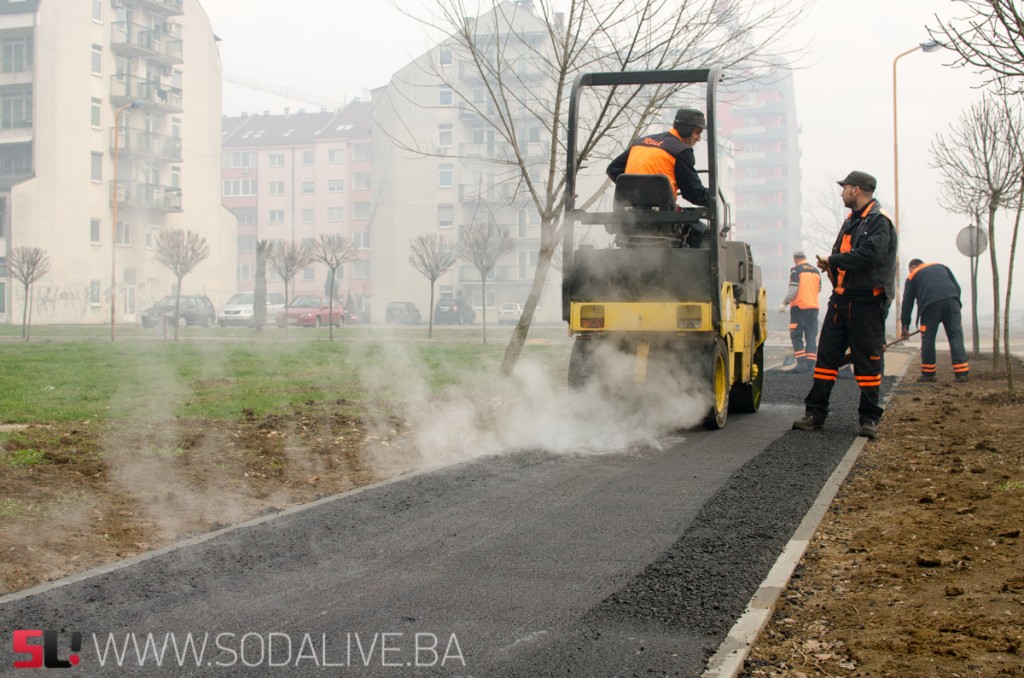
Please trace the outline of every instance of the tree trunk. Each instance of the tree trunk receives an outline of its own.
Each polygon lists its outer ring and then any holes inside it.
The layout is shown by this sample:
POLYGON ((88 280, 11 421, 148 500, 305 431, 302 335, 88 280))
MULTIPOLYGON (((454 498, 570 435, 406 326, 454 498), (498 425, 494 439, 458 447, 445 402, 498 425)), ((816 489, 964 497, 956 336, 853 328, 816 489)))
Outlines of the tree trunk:
POLYGON ((260 248, 258 244, 257 252, 254 293, 253 316, 253 324, 254 328, 257 332, 261 331, 267 321, 266 314, 266 301, 267 297, 266 292, 267 283, 266 274, 266 248, 260 248))
MULTIPOLYGON (((542 243, 538 256, 538 261, 532 285, 521 316, 511 336, 503 357, 501 372, 506 375, 510 374, 515 367, 520 356, 528 334, 531 322, 541 295, 557 241, 557 231, 547 244, 542 243)), ((563 276, 568 272, 563 271, 563 276)))
POLYGON ((482 311, 482 330, 483 344, 487 345, 487 336, 486 329, 487 325, 486 320, 486 277, 481 271, 482 311))
POLYGON ((432 332, 434 317, 434 299, 436 278, 430 280, 430 305, 428 308, 428 339, 432 339, 432 332))
POLYGON ((177 290, 175 303, 174 326, 174 340, 177 341, 179 337, 180 311, 181 285, 181 278, 177 278, 177 290))
POLYGON ((996 246, 994 234, 996 210, 995 204, 989 206, 988 222, 990 262, 992 269, 993 299, 994 310, 993 325, 993 372, 997 371, 1000 354, 999 334, 1000 322, 1000 287, 996 246))
POLYGON ((329 335, 329 340, 333 342, 333 331, 334 327, 333 318, 334 286, 335 288, 334 277, 335 273, 333 268, 329 268, 328 282, 329 288, 329 294, 328 298, 329 304, 329 315, 328 319, 329 335))
POLYGON ((1015 390, 1014 386, 1012 364, 1010 348, 1010 320, 1011 298, 1014 262, 1022 211, 1024 207, 1024 174, 1022 174, 1020 191, 1018 195, 1018 203, 1011 240, 1007 278, 1007 287, 1004 306, 1005 312, 1003 323, 1003 346, 1005 357, 1008 389, 1011 393, 1015 390))
POLYGON ((23 312, 22 335, 24 342, 29 340, 28 320, 29 298, 29 283, 24 283, 24 299, 23 312))

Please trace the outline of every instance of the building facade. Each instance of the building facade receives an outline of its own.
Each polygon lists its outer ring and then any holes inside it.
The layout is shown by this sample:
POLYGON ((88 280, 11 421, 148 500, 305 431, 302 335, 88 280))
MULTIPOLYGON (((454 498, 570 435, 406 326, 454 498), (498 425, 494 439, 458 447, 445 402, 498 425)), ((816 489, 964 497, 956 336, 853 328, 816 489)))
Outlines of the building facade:
POLYGON ((732 96, 720 106, 720 125, 723 133, 732 139, 735 151, 736 196, 735 201, 735 239, 749 242, 756 263, 761 267, 763 284, 767 291, 770 305, 781 302, 787 291, 793 251, 801 248, 801 183, 799 135, 792 75, 788 73, 776 73, 773 77, 754 83, 741 95, 732 96))
MULTIPOLYGON (((254 287, 257 241, 310 243, 323 233, 345 236, 359 248, 359 258, 335 274, 339 298, 351 310, 369 320, 371 293, 371 225, 374 215, 370 103, 354 101, 338 112, 305 112, 224 117, 222 179, 224 205, 236 215, 238 253, 236 291, 251 291, 254 287)), ((329 271, 323 263, 314 263, 304 269, 289 285, 289 294, 325 294, 329 271)), ((284 282, 268 268, 268 289, 284 292, 284 282)))
MULTIPOLYGON (((36 284, 33 296, 33 322, 111 323, 112 305, 116 323, 133 324, 150 302, 174 292, 174 275, 154 259, 156 240, 163 229, 193 230, 207 239, 211 255, 183 280, 183 293, 207 295, 218 305, 234 290, 235 240, 233 215, 221 206, 219 186, 221 66, 216 41, 208 19, 197 0, 92 0, 83 3, 54 0, 0 0, 0 44, 3 50, 0 84, 1 115, 0 132, 0 253, 4 260, 14 248, 25 246, 45 249, 51 262, 50 272, 36 284)), ((5 267, 0 273, 1 322, 20 321, 21 291, 5 267)))

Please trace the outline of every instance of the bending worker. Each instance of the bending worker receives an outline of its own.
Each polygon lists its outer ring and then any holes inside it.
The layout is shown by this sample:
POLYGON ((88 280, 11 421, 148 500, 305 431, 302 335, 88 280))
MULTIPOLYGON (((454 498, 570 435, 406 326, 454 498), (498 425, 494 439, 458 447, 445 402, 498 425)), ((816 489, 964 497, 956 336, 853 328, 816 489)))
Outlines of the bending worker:
POLYGON ((864 172, 854 171, 838 183, 842 188, 842 201, 851 211, 841 228, 828 258, 818 256, 818 268, 828 273, 834 289, 829 300, 820 335, 812 388, 805 398, 805 417, 793 423, 793 429, 812 432, 821 428, 829 412, 829 399, 848 348, 851 354, 856 380, 860 389, 858 434, 874 440, 878 434, 878 425, 884 411, 879 399, 883 368, 884 324, 895 291, 895 263, 897 248, 897 236, 892 222, 873 196, 877 183, 875 178, 864 172))
POLYGON ((921 375, 918 382, 936 382, 936 350, 935 345, 939 324, 944 327, 950 349, 955 380, 960 383, 969 379, 969 365, 964 344, 961 315, 961 289, 954 275, 947 266, 935 263, 925 263, 918 259, 912 259, 909 264, 909 274, 905 284, 901 313, 901 338, 908 337, 913 305, 917 303, 919 326, 922 335, 921 354, 921 375))
POLYGON ((704 114, 696 109, 682 108, 677 111, 672 128, 666 132, 638 138, 621 154, 608 165, 606 173, 613 183, 623 174, 662 174, 669 178, 674 194, 678 192, 684 199, 698 206, 706 206, 708 201, 708 191, 703 185, 696 171, 694 149, 707 125, 704 114))
POLYGON ((798 250, 793 253, 794 265, 791 269, 788 293, 779 307, 779 312, 783 314, 788 306, 790 314, 790 334, 796 365, 791 372, 798 373, 813 371, 816 360, 816 340, 818 332, 819 297, 821 286, 821 275, 817 268, 809 264, 803 251, 798 250))

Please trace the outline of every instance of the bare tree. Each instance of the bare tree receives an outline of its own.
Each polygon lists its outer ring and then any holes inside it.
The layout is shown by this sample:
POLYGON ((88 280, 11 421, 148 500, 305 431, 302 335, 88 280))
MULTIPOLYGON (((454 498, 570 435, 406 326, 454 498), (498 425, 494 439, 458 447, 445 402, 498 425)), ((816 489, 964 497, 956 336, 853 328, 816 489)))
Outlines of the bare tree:
POLYGON ((455 244, 447 237, 434 233, 420 235, 414 238, 410 246, 409 263, 430 282, 430 305, 428 309, 429 318, 428 325, 428 338, 432 338, 434 297, 436 281, 455 264, 457 254, 455 244))
POLYGON ((993 337, 993 367, 997 366, 1000 354, 999 339, 1000 315, 1000 285, 995 234, 996 215, 998 210, 1009 205, 1016 194, 1017 183, 1022 170, 1021 161, 1008 138, 1011 132, 1006 116, 991 96, 987 96, 960 115, 958 123, 950 126, 950 139, 939 134, 931 146, 932 159, 930 164, 942 173, 945 197, 940 199, 940 204, 953 210, 962 209, 964 205, 975 204, 987 214, 990 260, 992 271, 994 314, 993 337))
MULTIPOLYGON (((755 79, 780 63, 782 55, 776 47, 806 9, 801 0, 780 0, 770 3, 742 3, 723 0, 630 0, 568 0, 556 4, 550 0, 486 1, 471 5, 463 0, 436 0, 436 16, 423 22, 428 28, 450 36, 437 53, 452 54, 460 69, 445 67, 440 60, 427 66, 433 79, 449 86, 460 110, 479 119, 486 135, 494 136, 494 152, 476 160, 492 170, 488 191, 531 206, 539 216, 541 231, 536 270, 525 307, 503 356, 502 371, 511 371, 521 354, 560 236, 564 203, 564 144, 568 96, 575 77, 582 72, 699 68, 719 63, 731 69, 732 83, 755 79), (464 87, 464 80, 479 82, 479 87, 464 87)), ((580 136, 578 164, 603 162, 656 118, 664 108, 678 102, 679 87, 662 87, 641 88, 611 88, 589 107, 596 113, 580 136)), ((398 116, 397 124, 381 128, 397 147, 425 155, 435 154, 431 147, 424 148, 398 116)), ((413 98, 396 81, 385 96, 413 98)), ((377 119, 387 116, 387 103, 377 108, 377 119)))
POLYGON ((1024 120, 1022 120, 1020 108, 1011 99, 1011 95, 1004 95, 1001 100, 1003 115, 1006 121, 1009 141, 1017 160, 1019 173, 1016 196, 1015 215, 1012 233, 1007 274, 1006 292, 1004 305, 1003 328, 1003 348, 1006 359, 1007 384, 1010 392, 1014 392, 1013 363, 1010 357, 1010 320, 1014 265, 1021 219, 1024 208, 1024 144, 1020 138, 1024 131, 1024 120))
POLYGON ((513 249, 514 242, 507 230, 496 225, 488 214, 480 223, 472 224, 460 237, 458 245, 460 257, 471 262, 479 273, 481 281, 481 291, 483 311, 483 343, 487 344, 487 313, 486 281, 499 260, 513 249))
POLYGON ((336 292, 336 272, 341 266, 358 258, 358 250, 352 242, 340 234, 320 234, 318 238, 312 242, 311 256, 314 261, 318 261, 325 264, 328 269, 328 276, 327 283, 329 307, 329 339, 333 342, 333 308, 336 292))
POLYGON ((820 254, 830 253, 840 228, 846 217, 847 212, 840 197, 840 193, 834 179, 830 177, 810 191, 805 207, 801 237, 804 246, 820 254))
POLYGON ((176 279, 176 289, 174 323, 174 339, 177 340, 180 320, 180 302, 182 283, 183 278, 195 268, 198 264, 209 256, 209 247, 205 238, 192 231, 170 230, 163 230, 158 236, 155 251, 155 259, 170 270, 176 279))
POLYGON ((22 283, 24 287, 24 299, 22 333, 23 340, 28 341, 30 337, 31 307, 31 294, 34 283, 47 274, 51 268, 47 252, 43 248, 33 247, 17 247, 10 254, 8 258, 8 266, 12 277, 22 283))
MULTIPOLYGON (((293 242, 274 242, 271 247, 268 262, 272 270, 283 279, 285 287, 285 307, 284 312, 286 316, 290 303, 289 288, 294 277, 299 271, 309 265, 313 260, 311 251, 299 243, 293 242)), ((287 321, 285 327, 287 334, 287 321)))
POLYGON ((957 55, 954 65, 973 68, 986 78, 985 84, 997 84, 1008 92, 1018 95, 1024 93, 1024 17, 1019 0, 953 0, 964 9, 964 15, 958 18, 945 21, 936 16, 938 27, 927 29, 932 38, 957 55))
POLYGON ((268 255, 271 245, 269 240, 263 239, 256 242, 256 264, 253 303, 253 325, 256 331, 261 331, 266 323, 267 280, 266 273, 268 255))

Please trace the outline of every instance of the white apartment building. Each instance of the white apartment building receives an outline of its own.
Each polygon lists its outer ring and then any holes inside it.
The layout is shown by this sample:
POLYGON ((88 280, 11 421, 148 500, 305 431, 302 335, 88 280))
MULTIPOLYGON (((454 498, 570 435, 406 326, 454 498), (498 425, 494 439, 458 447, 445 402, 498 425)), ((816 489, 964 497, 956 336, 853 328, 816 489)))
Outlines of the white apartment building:
MULTIPOLYGON (((360 258, 341 267, 336 276, 339 299, 367 320, 372 296, 371 275, 371 220, 373 216, 370 102, 353 101, 340 111, 305 112, 235 116, 223 118, 223 203, 237 216, 237 291, 250 291, 254 288, 257 240, 310 244, 322 234, 341 234, 358 247, 360 258)), ((323 263, 314 263, 304 269, 288 287, 291 295, 324 295, 329 272, 323 263)), ((284 292, 284 282, 267 267, 268 290, 284 292)))
MULTIPOLYGON (((162 229, 183 229, 197 232, 207 239, 211 255, 183 280, 183 293, 206 294, 219 305, 235 290, 235 217, 221 205, 220 149, 221 64, 209 19, 197 0, 0 0, 0 103, 0 265, 14 248, 25 246, 45 248, 51 263, 50 273, 37 283, 33 295, 33 323, 111 323, 111 294, 116 288, 116 324, 132 324, 151 302, 173 292, 175 281, 169 270, 155 261, 153 248, 162 229)), ((0 322, 21 322, 22 290, 3 265, 0 269, 0 322)))
MULTIPOLYGON (((380 319, 388 302, 403 300, 415 302, 424 314, 429 313, 430 283, 408 262, 410 243, 420 234, 437 233, 455 240, 469 225, 491 223, 509 231, 516 247, 500 261, 484 286, 474 265, 462 259, 438 281, 435 299, 461 295, 471 300, 480 323, 481 309, 486 305, 489 324, 496 321, 496 310, 502 303, 525 302, 533 282, 541 238, 540 218, 516 169, 496 161, 511 157, 511 150, 484 117, 489 112, 484 82, 469 64, 460 62, 460 51, 452 40, 443 42, 394 74, 388 85, 373 92, 374 152, 374 213, 373 315, 380 319)), ((527 43, 517 61, 515 76, 524 87, 523 106, 516 113, 521 153, 539 169, 534 179, 542 186, 549 153, 542 122, 530 108, 530 96, 541 98, 551 86, 534 51, 543 51, 548 29, 528 9, 529 3, 507 3, 499 6, 516 37, 503 47, 507 53, 516 49, 517 40, 527 43)), ((534 318, 542 322, 561 322, 561 274, 552 266, 534 318)), ((491 14, 477 19, 480 26, 494 25, 491 14)))

